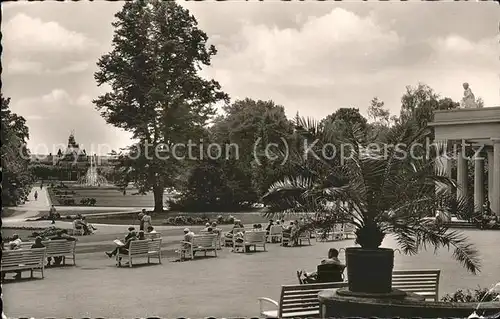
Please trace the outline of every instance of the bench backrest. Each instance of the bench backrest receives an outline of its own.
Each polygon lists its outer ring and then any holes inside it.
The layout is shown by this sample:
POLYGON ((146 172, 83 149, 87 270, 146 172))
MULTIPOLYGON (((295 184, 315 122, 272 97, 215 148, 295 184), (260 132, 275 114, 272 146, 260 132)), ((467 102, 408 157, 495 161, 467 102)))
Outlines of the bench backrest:
POLYGON ((34 249, 5 250, 2 253, 1 267, 4 268, 15 267, 21 265, 32 265, 36 266, 39 265, 43 265, 46 254, 46 248, 36 248, 34 249))
POLYGON ((347 282, 336 282, 332 283, 309 284, 297 285, 283 285, 279 305, 280 305, 278 317, 282 318, 283 314, 292 312, 311 311, 319 311, 319 302, 318 295, 321 290, 341 288, 347 286, 347 282))
POLYGON ((281 225, 273 225, 272 227, 271 225, 270 231, 270 235, 278 235, 282 234, 283 228, 282 229, 281 225))
POLYGON ((65 239, 62 239, 58 240, 42 241, 43 245, 45 245, 46 249, 46 254, 49 255, 66 254, 70 253, 74 253, 76 245, 76 241, 69 241, 65 239))
POLYGON ((149 251, 149 247, 151 240, 149 239, 145 239, 143 240, 134 240, 130 242, 130 246, 128 250, 130 256, 147 254, 149 251))
POLYGON ((417 269, 415 270, 397 270, 393 271, 392 282, 392 287, 406 292, 410 292, 423 295, 427 299, 431 299, 438 302, 439 289, 440 270, 434 269, 425 269, 421 270, 417 269))
POLYGON ((251 231, 245 232, 244 237, 244 241, 247 243, 262 243, 266 241, 267 231, 263 230, 265 231, 251 231))
POLYGON ((201 234, 197 235, 194 235, 192 242, 193 246, 193 248, 200 247, 214 248, 216 247, 217 235, 215 234, 201 234))
POLYGON ((149 239, 149 241, 148 248, 149 252, 157 252, 161 250, 161 245, 162 239, 160 236, 159 238, 149 239))
POLYGON ((150 239, 162 238, 161 237, 161 233, 145 233, 144 236, 145 234, 145 238, 150 239))

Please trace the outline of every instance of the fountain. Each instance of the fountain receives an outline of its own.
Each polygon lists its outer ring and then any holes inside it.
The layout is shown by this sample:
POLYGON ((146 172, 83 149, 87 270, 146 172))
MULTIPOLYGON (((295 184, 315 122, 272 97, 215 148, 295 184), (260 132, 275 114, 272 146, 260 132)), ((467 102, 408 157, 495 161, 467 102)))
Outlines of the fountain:
POLYGON ((107 185, 108 183, 106 179, 102 176, 98 174, 97 170, 96 161, 96 156, 95 154, 91 156, 90 157, 90 166, 85 175, 81 177, 78 181, 78 184, 88 187, 99 187, 103 185, 107 185))

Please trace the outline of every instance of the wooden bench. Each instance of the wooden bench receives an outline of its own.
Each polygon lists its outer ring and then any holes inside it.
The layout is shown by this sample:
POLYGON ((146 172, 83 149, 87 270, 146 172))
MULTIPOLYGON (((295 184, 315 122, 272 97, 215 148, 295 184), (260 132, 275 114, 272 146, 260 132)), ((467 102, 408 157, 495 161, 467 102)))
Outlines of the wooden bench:
POLYGON ((296 285, 286 285, 282 286, 280 299, 279 303, 269 298, 262 297, 258 299, 260 307, 260 316, 264 318, 296 318, 303 317, 307 318, 319 316, 319 305, 318 294, 321 290, 342 288, 348 286, 347 282, 336 282, 334 283, 308 284, 296 285), (278 309, 272 310, 264 310, 264 304, 266 303, 272 304, 278 309))
MULTIPOLYGON (((229 247, 233 246, 233 237, 226 237, 226 235, 223 236, 224 240, 224 246, 229 246, 229 247)), ((233 228, 233 233, 230 235, 233 235, 239 232, 245 232, 245 229, 243 228, 233 228)), ((228 234, 229 234, 229 232, 225 233, 228 234)))
POLYGON ((222 235, 222 230, 218 228, 215 228, 212 233, 210 233, 206 230, 200 230, 200 234, 204 235, 209 234, 215 234, 217 239, 216 242, 217 251, 222 249, 223 242, 222 235))
POLYGON ((257 246, 258 246, 262 247, 264 251, 266 251, 266 247, 265 247, 267 240, 267 231, 263 230, 264 231, 259 231, 249 230, 251 231, 246 231, 244 234, 243 241, 241 242, 237 242, 235 238, 233 238, 233 251, 236 252, 238 247, 243 247, 245 252, 247 251, 245 247, 254 247, 254 251, 256 251, 257 246))
POLYGON ((1 268, 2 278, 5 273, 9 272, 29 270, 31 271, 31 278, 33 278, 33 272, 36 270, 41 272, 42 279, 44 276, 44 269, 46 254, 46 248, 37 248, 33 249, 6 250, 2 252, 1 268))
POLYGON ((196 252, 203 251, 206 257, 208 251, 213 251, 217 258, 217 234, 200 234, 198 235, 194 235, 191 242, 185 241, 181 241, 182 248, 181 249, 181 258, 187 254, 193 259, 196 252))
POLYGON ((417 269, 415 270, 397 270, 393 271, 392 282, 392 287, 407 292, 411 292, 423 296, 426 300, 439 301, 439 288, 440 270, 430 269, 417 269))
MULTIPOLYGON (((63 257, 63 266, 65 263, 66 257, 71 257, 74 266, 76 263, 75 253, 76 249, 76 241, 69 241, 65 239, 59 239, 57 240, 51 240, 43 241, 42 243, 46 248, 46 258, 51 257, 63 257)), ((22 242, 21 245, 21 249, 30 249, 34 242, 22 242)))
POLYGON ((161 238, 161 233, 146 233, 144 234, 145 238, 150 239, 154 239, 161 238))
POLYGON ((143 257, 147 257, 147 262, 149 265, 151 257, 158 258, 159 265, 161 262, 161 238, 154 239, 136 240, 130 242, 130 246, 127 254, 121 254, 119 251, 116 255, 117 266, 120 267, 121 265, 121 258, 128 258, 129 267, 133 267, 132 260, 135 258, 143 257))

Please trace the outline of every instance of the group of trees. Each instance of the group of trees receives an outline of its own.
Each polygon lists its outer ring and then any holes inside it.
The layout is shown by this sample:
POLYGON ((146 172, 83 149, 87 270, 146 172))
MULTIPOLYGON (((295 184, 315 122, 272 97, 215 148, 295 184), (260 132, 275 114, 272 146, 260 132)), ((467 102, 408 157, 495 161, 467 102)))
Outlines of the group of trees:
POLYGON ((121 11, 115 15, 113 45, 113 50, 99 59, 95 77, 98 85, 109 84, 111 90, 97 98, 94 103, 108 123, 131 132, 138 142, 121 152, 115 173, 117 184, 125 188, 131 181, 143 192, 154 191, 156 212, 163 210, 163 190, 167 187, 182 188, 183 195, 171 204, 171 208, 187 210, 234 210, 259 201, 273 183, 290 173, 290 167, 270 158, 269 152, 281 153, 284 143, 295 152, 302 151, 305 135, 300 131, 307 127, 312 136, 329 124, 337 136, 352 134, 353 126, 366 141, 381 141, 395 128, 413 119, 417 124, 416 129, 424 128, 431 119, 433 110, 456 108, 459 104, 448 98, 441 98, 429 87, 423 84, 408 88, 401 100, 401 114, 392 116, 381 100, 375 98, 370 102, 367 119, 354 107, 341 108, 320 121, 301 119, 298 114, 293 120, 286 117, 284 107, 271 101, 244 99, 229 104, 229 97, 215 80, 202 78, 198 71, 210 64, 211 59, 217 52, 214 46, 209 45, 207 35, 199 29, 195 18, 185 9, 176 3, 153 0, 126 3, 121 11), (204 145, 216 143, 223 148, 237 144, 237 151, 229 154, 223 149, 220 158, 199 158, 180 161, 171 157, 159 159, 150 152, 165 144, 165 152, 175 143, 185 143, 190 140, 199 141, 204 145), (224 114, 215 117, 216 103, 225 103, 224 114), (266 150, 262 145, 282 145, 266 150))
POLYGON ((28 196, 32 182, 32 176, 29 165, 29 152, 26 146, 26 142, 29 137, 29 134, 25 119, 12 112, 9 107, 10 99, 1 95, 1 157, 2 179, 1 183, 2 189, 2 205, 7 206, 16 205, 23 202, 28 196))

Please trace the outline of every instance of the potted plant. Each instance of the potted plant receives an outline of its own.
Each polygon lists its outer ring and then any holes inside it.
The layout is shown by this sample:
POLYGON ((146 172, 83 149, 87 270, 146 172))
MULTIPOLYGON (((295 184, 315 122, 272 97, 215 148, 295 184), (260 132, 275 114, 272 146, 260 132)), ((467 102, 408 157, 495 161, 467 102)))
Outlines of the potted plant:
POLYGON ((359 247, 346 248, 346 257, 349 291, 357 293, 391 294, 394 253, 392 249, 380 247, 388 233, 394 236, 402 252, 411 255, 428 246, 454 248, 454 258, 474 274, 480 270, 478 251, 467 241, 467 237, 460 232, 448 229, 446 224, 437 223, 431 218, 437 209, 460 216, 470 215, 474 208, 469 198, 457 198, 453 190, 457 188, 455 181, 446 176, 445 170, 436 166, 436 155, 426 156, 425 142, 430 132, 409 120, 390 128, 383 140, 377 137, 370 137, 360 126, 340 130, 335 124, 318 125, 315 121, 300 119, 294 137, 305 143, 293 143, 304 147, 293 148, 280 154, 287 157, 287 165, 284 169, 284 177, 272 185, 263 199, 272 213, 316 212, 316 216, 304 228, 331 228, 333 223, 348 222, 355 226, 356 243, 359 247))

